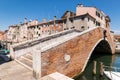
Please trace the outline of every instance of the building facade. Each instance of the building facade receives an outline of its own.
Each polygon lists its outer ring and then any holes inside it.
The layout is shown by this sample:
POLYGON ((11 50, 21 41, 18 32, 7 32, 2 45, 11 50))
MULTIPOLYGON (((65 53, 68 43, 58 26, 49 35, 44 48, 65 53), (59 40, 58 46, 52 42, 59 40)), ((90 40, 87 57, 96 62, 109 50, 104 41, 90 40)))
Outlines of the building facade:
POLYGON ((97 20, 95 21, 96 25, 97 26, 105 27, 106 23, 105 24, 106 20, 105 22, 106 15, 103 13, 104 12, 100 10, 95 7, 88 7, 81 5, 83 4, 78 4, 78 6, 76 8, 76 15, 79 16, 77 15, 82 15, 88 13, 97 20))
POLYGON ((0 31, 0 41, 3 41, 4 37, 4 32, 2 31, 0 31))
POLYGON ((17 43, 19 39, 20 34, 19 30, 19 26, 17 25, 11 25, 13 26, 9 26, 9 28, 7 32, 7 42, 10 42, 17 43))
POLYGON ((36 38, 45 36, 57 33, 58 32, 65 30, 76 29, 80 31, 83 31, 91 28, 98 27, 102 27, 108 29, 106 30, 110 30, 110 18, 107 16, 100 10, 94 7, 86 7, 80 4, 78 4, 78 6, 76 8, 76 13, 75 13, 71 11, 67 11, 62 15, 60 19, 57 19, 55 15, 54 18, 55 19, 48 21, 47 21, 44 17, 43 22, 38 22, 38 20, 29 21, 28 22, 26 18, 25 17, 24 23, 21 23, 16 26, 11 26, 8 31, 8 40, 12 41, 13 42, 20 42, 36 38))

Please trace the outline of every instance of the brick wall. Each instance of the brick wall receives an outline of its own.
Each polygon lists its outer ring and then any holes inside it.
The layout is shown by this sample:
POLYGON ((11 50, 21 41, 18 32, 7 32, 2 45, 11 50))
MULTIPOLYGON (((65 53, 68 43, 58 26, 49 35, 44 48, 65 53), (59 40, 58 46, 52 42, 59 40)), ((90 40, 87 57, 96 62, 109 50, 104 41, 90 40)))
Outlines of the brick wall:
MULTIPOLYGON (((85 65, 87 61, 87 60, 89 57, 91 51, 95 46, 98 41, 103 38, 103 30, 102 28, 98 28, 88 33, 86 33, 83 35, 77 37, 62 44, 58 46, 46 51, 42 53, 42 76, 44 76, 51 73, 56 72, 56 71, 66 75, 70 77, 72 77, 81 72, 85 65), (71 56, 70 61, 66 62, 64 58, 65 54, 67 54, 71 56)), ((106 34, 108 35, 108 40, 112 46, 110 35, 106 34)))

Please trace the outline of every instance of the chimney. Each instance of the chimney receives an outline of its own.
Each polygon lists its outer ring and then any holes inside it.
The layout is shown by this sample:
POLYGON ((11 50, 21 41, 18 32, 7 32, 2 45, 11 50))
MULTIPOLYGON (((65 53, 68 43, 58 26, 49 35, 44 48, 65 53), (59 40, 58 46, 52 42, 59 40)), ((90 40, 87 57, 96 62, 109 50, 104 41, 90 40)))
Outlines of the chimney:
POLYGON ((67 18, 70 18, 70 11, 67 11, 67 18))
POLYGON ((66 29, 69 29, 70 25, 69 27, 70 21, 69 22, 70 15, 70 11, 67 11, 67 18, 66 25, 66 29))
POLYGON ((37 25, 38 24, 38 20, 35 20, 35 24, 37 25))
POLYGON ((83 4, 78 4, 78 7, 83 7, 83 4))
POLYGON ((54 16, 54 22, 56 20, 56 16, 54 16))
POLYGON ((27 18, 24 18, 24 23, 27 23, 27 18))
POLYGON ((43 23, 46 23, 46 18, 43 18, 43 23))
POLYGON ((54 25, 56 25, 56 16, 54 16, 54 25))

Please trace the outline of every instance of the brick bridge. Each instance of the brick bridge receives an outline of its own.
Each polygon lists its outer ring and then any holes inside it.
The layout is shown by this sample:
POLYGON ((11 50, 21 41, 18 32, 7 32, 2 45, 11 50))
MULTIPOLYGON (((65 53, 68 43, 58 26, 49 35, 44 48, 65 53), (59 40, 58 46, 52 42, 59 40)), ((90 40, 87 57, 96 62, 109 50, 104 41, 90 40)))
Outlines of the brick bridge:
POLYGON ((98 49, 102 52, 109 53, 113 54, 115 51, 115 45, 113 41, 113 38, 109 30, 104 31, 106 30, 105 29, 101 27, 95 27, 97 28, 92 28, 81 32, 77 30, 71 30, 60 32, 55 34, 40 38, 17 44, 11 46, 11 54, 10 52, 11 57, 21 64, 33 71, 33 76, 40 75, 40 76, 44 76, 54 72, 59 72, 67 76, 72 77, 82 72, 83 72, 90 57, 93 51, 98 49), (95 47, 98 46, 97 48, 95 47))

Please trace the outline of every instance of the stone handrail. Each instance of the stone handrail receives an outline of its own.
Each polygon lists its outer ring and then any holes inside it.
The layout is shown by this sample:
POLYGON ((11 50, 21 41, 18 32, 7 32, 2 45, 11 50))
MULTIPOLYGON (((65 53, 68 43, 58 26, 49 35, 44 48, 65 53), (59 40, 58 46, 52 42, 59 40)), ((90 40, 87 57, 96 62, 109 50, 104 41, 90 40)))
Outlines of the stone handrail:
POLYGON ((61 32, 46 36, 47 37, 41 37, 37 39, 31 40, 27 41, 29 42, 24 42, 20 44, 15 44, 11 46, 10 50, 10 54, 13 59, 21 56, 27 53, 33 52, 32 51, 32 49, 38 48, 40 44, 40 43, 53 39, 58 37, 61 36, 74 32, 78 32, 79 34, 72 36, 64 40, 60 40, 56 42, 53 43, 55 44, 51 44, 43 47, 41 49, 42 52, 47 50, 58 45, 63 43, 75 37, 82 35, 91 31, 97 28, 100 28, 98 27, 93 27, 95 28, 91 28, 82 32, 79 31, 74 29, 72 30, 63 31, 61 32))

